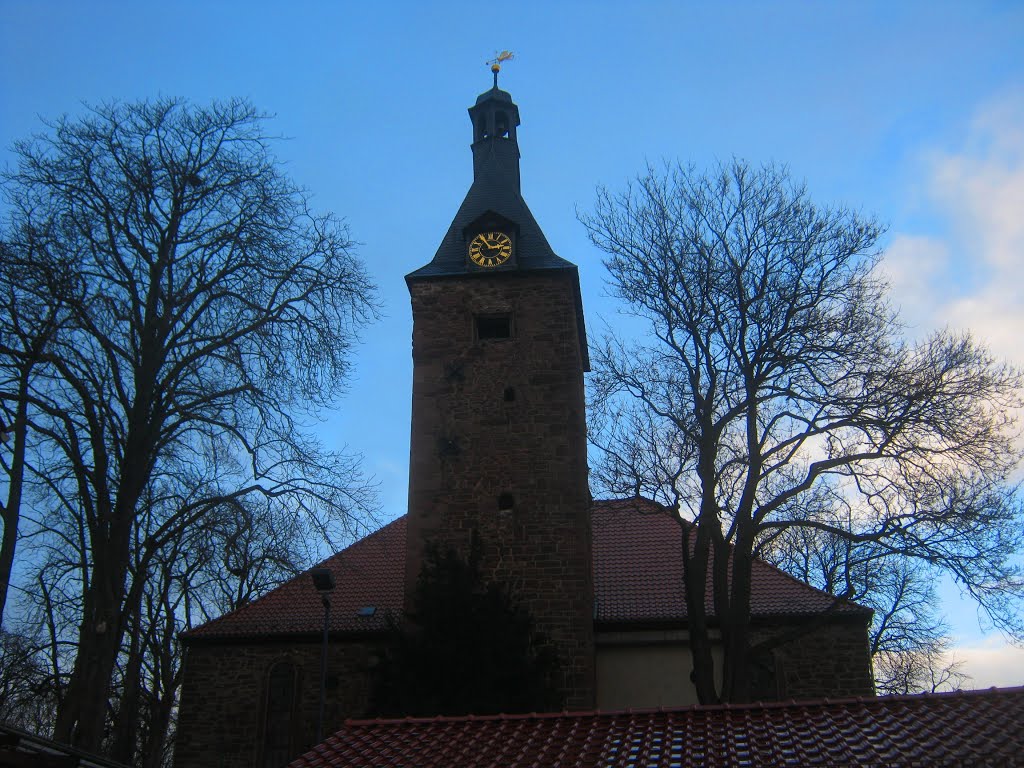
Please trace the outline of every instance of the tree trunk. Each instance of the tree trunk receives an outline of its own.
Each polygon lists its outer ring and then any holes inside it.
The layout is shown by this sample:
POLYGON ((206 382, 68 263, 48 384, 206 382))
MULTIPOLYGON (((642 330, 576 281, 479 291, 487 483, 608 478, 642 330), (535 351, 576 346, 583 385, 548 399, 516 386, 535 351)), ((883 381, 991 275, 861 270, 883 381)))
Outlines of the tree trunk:
POLYGON ((169 594, 174 581, 170 568, 177 559, 178 549, 176 545, 163 568, 159 600, 151 595, 145 597, 148 620, 144 654, 150 659, 152 672, 147 693, 146 720, 143 725, 144 736, 140 756, 142 768, 161 768, 170 725, 175 707, 181 680, 181 665, 176 663, 175 650, 177 646, 175 608, 169 594))
POLYGON ((119 651, 123 630, 118 619, 124 588, 116 589, 116 583, 123 585, 124 570, 100 566, 102 555, 97 551, 97 560, 86 604, 91 606, 93 610, 87 610, 80 627, 78 651, 66 694, 58 713, 54 731, 54 739, 97 753, 102 751, 111 678, 119 651), (121 570, 121 578, 116 580, 110 570, 121 570))
MULTIPOLYGON (((151 472, 152 436, 157 429, 142 404, 154 402, 145 386, 152 383, 149 376, 136 384, 135 403, 130 412, 123 462, 118 475, 114 500, 90 532, 93 557, 91 580, 83 597, 85 609, 80 630, 78 652, 63 707, 59 709, 55 729, 55 738, 93 752, 102 752, 111 681, 126 626, 126 581, 131 555, 131 538, 140 499, 151 472)), ((97 464, 107 457, 97 452, 97 464)), ((102 477, 102 466, 97 466, 95 473, 102 477)), ((141 580, 134 589, 141 589, 141 580)))
POLYGON ((126 765, 134 765, 140 710, 141 668, 143 660, 140 602, 137 598, 131 608, 132 614, 130 625, 129 652, 123 675, 123 689, 113 729, 113 743, 111 753, 113 759, 126 765))
POLYGON ((147 737, 143 746, 142 763, 142 768, 162 768, 163 758, 168 732, 175 703, 175 696, 173 692, 165 692, 165 695, 151 705, 151 717, 147 733, 147 737))
MULTIPOLYGON (((731 567, 732 573, 728 617, 723 622, 723 642, 724 650, 722 700, 731 703, 744 703, 750 700, 751 689, 750 644, 749 640, 752 557, 742 539, 737 539, 733 548, 731 567)), ((728 557, 728 546, 724 546, 725 553, 724 557, 728 557)))
POLYGON ((54 734, 54 739, 97 753, 102 752, 111 679, 121 647, 125 626, 122 610, 130 549, 129 544, 132 517, 114 514, 109 540, 93 543, 94 562, 91 581, 84 597, 83 621, 80 626, 78 651, 64 700, 58 711, 54 734))
POLYGON ((28 394, 29 368, 22 370, 19 378, 18 401, 14 422, 11 426, 14 437, 13 453, 8 478, 8 496, 6 505, 2 508, 3 534, 0 544, 0 631, 3 626, 3 620, 17 543, 24 475, 25 456, 28 426, 27 422, 28 408, 27 400, 28 394))
MULTIPOLYGON (((181 673, 183 662, 176 666, 173 647, 176 642, 172 626, 168 626, 158 644, 154 643, 150 653, 159 654, 160 663, 154 666, 160 670, 160 677, 154 680, 154 688, 150 710, 150 721, 148 725, 146 741, 143 748, 143 768, 161 768, 163 755, 181 683, 181 673)), ((173 618, 168 623, 173 625, 173 618)), ((173 610, 168 603, 167 608, 173 610)))
POLYGON ((717 703, 718 699, 714 677, 714 663, 708 626, 705 601, 707 577, 708 554, 711 548, 707 531, 698 524, 693 552, 689 548, 689 532, 684 528, 682 540, 689 637, 693 668, 691 677, 701 704, 717 703))

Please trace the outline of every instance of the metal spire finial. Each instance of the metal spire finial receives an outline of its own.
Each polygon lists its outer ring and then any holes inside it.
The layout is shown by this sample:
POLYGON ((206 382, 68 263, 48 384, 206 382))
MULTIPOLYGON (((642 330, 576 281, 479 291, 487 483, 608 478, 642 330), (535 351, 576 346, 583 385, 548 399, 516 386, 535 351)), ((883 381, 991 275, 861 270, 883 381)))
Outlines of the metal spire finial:
POLYGON ((495 58, 485 63, 489 64, 494 78, 494 87, 497 88, 497 83, 498 73, 500 72, 501 64, 506 61, 511 60, 515 57, 512 51, 507 50, 503 50, 499 53, 496 53, 495 58))

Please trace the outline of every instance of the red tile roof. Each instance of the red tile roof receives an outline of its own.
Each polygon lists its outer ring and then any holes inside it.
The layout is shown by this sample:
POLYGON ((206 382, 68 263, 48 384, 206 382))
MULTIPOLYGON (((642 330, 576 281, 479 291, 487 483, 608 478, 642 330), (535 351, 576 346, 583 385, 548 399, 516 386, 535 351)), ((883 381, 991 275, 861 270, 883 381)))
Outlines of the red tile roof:
MULTIPOLYGON (((403 516, 317 565, 328 568, 334 573, 335 588, 331 595, 330 629, 335 632, 379 631, 385 628, 387 612, 401 609, 403 603, 406 520, 403 516), (375 608, 371 616, 359 616, 360 609, 375 608)), ((183 634, 183 639, 308 634, 319 634, 323 629, 323 605, 307 571, 286 582, 257 600, 183 634)))
MULTIPOLYGON (((667 622, 684 620, 687 615, 683 578, 682 535, 691 530, 689 525, 681 525, 670 509, 648 499, 635 498, 595 502, 593 509, 593 548, 595 595, 598 622, 667 622)), ((797 616, 818 614, 834 606, 835 598, 802 582, 762 561, 756 559, 753 565, 751 607, 754 616, 797 616)), ((870 616, 869 610, 851 603, 843 603, 835 608, 842 613, 870 616)), ((710 566, 705 604, 710 616, 714 612, 710 588, 711 571, 710 566)))
MULTIPOLYGON (((597 623, 607 624, 682 623, 687 615, 682 577, 681 527, 668 508, 646 499, 595 501, 593 508, 593 559, 597 623)), ((334 572, 336 587, 331 597, 331 630, 337 632, 379 631, 386 626, 386 615, 402 609, 406 528, 404 516, 319 564, 334 572), (360 608, 375 608, 373 616, 359 616, 360 608)), ((306 571, 256 601, 182 635, 187 639, 309 634, 322 632, 323 607, 306 571)), ((755 561, 751 608, 755 616, 796 616, 817 614, 833 604, 834 598, 799 581, 765 563, 755 561)), ((840 612, 867 617, 871 612, 859 606, 847 604, 840 607, 840 612)))
POLYGON ((682 709, 609 713, 545 714, 393 720, 352 720, 321 744, 289 764, 289 768, 354 768, 395 766, 481 768, 589 768, 670 768, 752 766, 1024 766, 1024 688, 938 694, 731 706, 695 706, 682 709))

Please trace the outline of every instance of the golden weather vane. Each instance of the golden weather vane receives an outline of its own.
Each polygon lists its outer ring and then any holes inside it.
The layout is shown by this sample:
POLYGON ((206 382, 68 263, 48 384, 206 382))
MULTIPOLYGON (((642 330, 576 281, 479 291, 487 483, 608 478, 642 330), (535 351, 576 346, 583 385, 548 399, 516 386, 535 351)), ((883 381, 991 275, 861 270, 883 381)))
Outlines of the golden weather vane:
POLYGON ((514 53, 508 50, 503 50, 499 53, 496 53, 495 58, 492 59, 486 62, 490 67, 494 77, 494 87, 497 88, 497 78, 501 68, 501 64, 514 58, 514 53))

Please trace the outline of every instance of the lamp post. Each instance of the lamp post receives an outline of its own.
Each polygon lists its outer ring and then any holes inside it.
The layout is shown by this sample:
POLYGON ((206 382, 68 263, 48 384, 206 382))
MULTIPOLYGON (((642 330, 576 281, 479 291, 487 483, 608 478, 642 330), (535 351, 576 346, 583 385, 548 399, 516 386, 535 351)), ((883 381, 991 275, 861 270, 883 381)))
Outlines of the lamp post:
POLYGON ((325 705, 327 655, 330 606, 330 593, 334 590, 335 584, 333 574, 328 568, 316 568, 311 571, 314 586, 321 597, 324 609, 323 636, 322 640, 320 680, 319 712, 316 736, 316 743, 320 743, 323 739, 323 730, 325 705))

